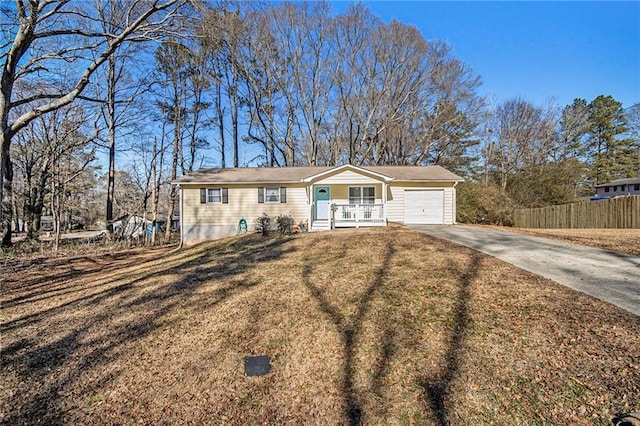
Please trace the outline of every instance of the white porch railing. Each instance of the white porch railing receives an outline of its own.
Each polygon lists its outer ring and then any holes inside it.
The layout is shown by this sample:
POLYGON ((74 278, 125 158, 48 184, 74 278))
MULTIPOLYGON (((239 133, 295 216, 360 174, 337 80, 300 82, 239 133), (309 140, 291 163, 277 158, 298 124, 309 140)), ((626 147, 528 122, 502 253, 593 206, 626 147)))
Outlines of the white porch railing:
POLYGON ((386 219, 384 209, 384 204, 332 204, 331 208, 334 227, 371 226, 379 226, 386 225, 386 219))

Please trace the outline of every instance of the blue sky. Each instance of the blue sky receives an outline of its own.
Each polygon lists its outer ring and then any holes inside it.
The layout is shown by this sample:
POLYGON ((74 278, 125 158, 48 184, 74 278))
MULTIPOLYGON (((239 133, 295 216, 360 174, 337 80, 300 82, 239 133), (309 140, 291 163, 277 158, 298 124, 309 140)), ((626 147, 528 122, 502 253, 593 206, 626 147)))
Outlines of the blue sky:
MULTIPOLYGON (((438 39, 450 44, 453 54, 482 76, 483 83, 479 92, 499 102, 516 96, 540 106, 550 100, 560 106, 570 104, 577 96, 589 101, 601 94, 610 95, 627 107, 640 102, 640 1, 617 2, 539 1, 535 2, 479 1, 455 1, 447 2, 425 1, 370 1, 365 3, 373 13, 388 22, 392 19, 417 27, 426 39, 438 39)), ((347 2, 334 2, 336 12, 343 11, 347 2)))

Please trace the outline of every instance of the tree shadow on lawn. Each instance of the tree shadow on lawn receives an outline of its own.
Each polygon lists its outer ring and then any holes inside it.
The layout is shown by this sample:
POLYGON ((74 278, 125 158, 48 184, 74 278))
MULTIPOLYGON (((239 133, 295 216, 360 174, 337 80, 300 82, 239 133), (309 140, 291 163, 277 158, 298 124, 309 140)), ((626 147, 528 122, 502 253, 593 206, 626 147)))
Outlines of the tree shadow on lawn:
POLYGON ((121 269, 123 265, 130 265, 133 260, 149 258, 149 253, 156 252, 159 257, 165 255, 170 250, 165 247, 150 247, 145 250, 137 248, 123 252, 100 254, 93 256, 86 255, 70 257, 38 259, 37 264, 25 264, 9 269, 2 281, 3 289, 7 294, 14 293, 20 294, 15 300, 9 299, 4 300, 3 304, 12 305, 25 300, 30 303, 39 296, 58 291, 56 285, 61 284, 67 289, 74 288, 67 283, 71 279, 76 279, 86 275, 100 272, 104 274, 114 272, 121 269))
MULTIPOLYGON (((361 335, 363 322, 370 308, 370 303, 378 289, 384 285, 385 277, 395 250, 391 242, 387 242, 380 267, 374 272, 374 279, 365 290, 360 299, 354 317, 349 321, 325 296, 319 287, 312 282, 311 277, 313 270, 311 259, 303 266, 302 279, 304 285, 311 293, 318 304, 319 308, 331 321, 336 326, 341 338, 345 360, 342 368, 344 379, 343 383, 345 398, 345 415, 350 425, 358 425, 362 423, 362 404, 354 385, 354 375, 355 369, 354 354, 358 339, 361 335)), ((383 361, 381 369, 384 369, 387 361, 383 361)), ((390 353, 385 353, 384 356, 390 356, 390 353)), ((379 376, 383 373, 375 373, 379 376)))
MULTIPOLYGON (((108 363, 119 360, 136 341, 149 335, 161 325, 162 319, 174 313, 177 308, 195 309, 204 304, 210 308, 261 283, 242 277, 220 288, 207 292, 206 298, 195 293, 203 284, 238 276, 263 263, 277 260, 290 251, 285 245, 292 239, 248 236, 222 244, 208 244, 182 251, 168 256, 165 262, 155 265, 153 260, 146 262, 154 272, 133 276, 125 269, 106 279, 109 284, 89 288, 89 295, 79 294, 69 301, 0 323, 0 331, 3 335, 1 358, 5 386, 8 371, 12 372, 18 380, 8 386, 14 386, 0 404, 0 421, 5 424, 24 424, 40 422, 52 425, 67 423, 74 418, 67 411, 79 412, 88 397, 102 389, 126 367, 121 367, 116 373, 102 370, 108 363), (46 343, 39 342, 51 335, 57 336, 46 343), (84 401, 69 400, 69 394, 84 401), (39 336, 32 336, 36 329, 39 336)), ((97 273, 93 280, 102 280, 97 273)))
MULTIPOLYGON (((158 263, 158 259, 165 257, 168 253, 166 249, 150 248, 151 253, 157 252, 158 257, 149 260, 149 252, 145 253, 138 249, 129 257, 122 253, 116 253, 109 255, 99 255, 94 259, 87 256, 74 257, 67 262, 55 259, 51 264, 47 263, 41 267, 42 275, 31 272, 28 278, 21 278, 21 272, 14 272, 2 284, 3 290, 2 305, 5 309, 23 305, 28 306, 34 303, 45 303, 49 300, 56 299, 72 299, 67 304, 59 305, 51 309, 58 310, 83 299, 82 297, 73 298, 72 294, 77 293, 86 294, 88 290, 95 288, 97 292, 87 295, 84 299, 91 299, 101 292, 97 291, 112 283, 125 279, 126 283, 110 290, 115 293, 128 289, 134 277, 144 277, 149 269, 158 269, 153 263, 158 263)), ((28 321, 28 317, 21 317, 21 321, 28 321)), ((103 297, 109 297, 109 293, 104 293, 103 297)), ((10 323, 2 325, 10 327, 10 323)), ((45 313, 41 311, 37 315, 45 313)))
MULTIPOLYGON (((382 256, 382 262, 374 273, 374 278, 360 296, 355 314, 352 318, 346 318, 313 281, 313 265, 310 259, 303 267, 302 280, 318 304, 319 309, 329 318, 340 334, 344 356, 343 373, 343 389, 345 397, 345 417, 350 425, 363 424, 363 397, 359 395, 355 385, 356 362, 355 357, 357 345, 362 344, 359 340, 364 337, 363 324, 371 312, 373 299, 377 300, 388 311, 383 313, 384 321, 380 323, 381 333, 378 337, 379 353, 371 374, 371 392, 376 395, 380 403, 384 405, 384 380, 390 374, 392 360, 397 355, 396 351, 411 345, 411 341, 419 341, 421 333, 410 320, 405 323, 402 318, 403 310, 394 304, 393 293, 398 288, 393 286, 386 288, 390 283, 388 274, 397 249, 393 241, 387 241, 382 256)), ((461 355, 470 321, 469 308, 471 297, 471 285, 477 277, 484 254, 473 252, 462 271, 458 265, 450 264, 448 276, 457 277, 457 291, 454 296, 447 349, 444 355, 444 368, 439 372, 429 376, 418 377, 418 385, 422 388, 426 407, 431 409, 431 413, 439 426, 450 424, 448 408, 446 399, 452 382, 456 378, 461 362, 461 355)))
MULTIPOLYGON (((453 308, 453 321, 449 339, 449 343, 445 357, 445 368, 436 375, 421 378, 418 383, 423 390, 425 399, 435 416, 437 426, 446 426, 450 424, 446 400, 452 382, 457 376, 461 360, 461 356, 470 319, 469 312, 469 304, 471 297, 470 287, 477 277, 482 261, 483 254, 473 252, 466 271, 459 277, 459 287, 453 308)), ((452 275, 459 275, 458 270, 452 270, 452 275)))

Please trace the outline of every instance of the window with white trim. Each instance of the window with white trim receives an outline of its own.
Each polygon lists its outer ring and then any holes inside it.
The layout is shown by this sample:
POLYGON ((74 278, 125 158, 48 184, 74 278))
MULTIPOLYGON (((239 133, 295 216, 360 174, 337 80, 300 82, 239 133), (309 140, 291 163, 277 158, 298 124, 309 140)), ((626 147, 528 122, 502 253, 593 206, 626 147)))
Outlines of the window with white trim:
POLYGON ((375 187, 349 187, 349 204, 375 204, 375 187))
POLYGON ((223 188, 217 187, 215 188, 200 188, 200 204, 228 204, 228 188, 223 188))
POLYGON ((258 187, 258 203, 286 203, 286 187, 258 187))
POLYGON ((266 187, 265 190, 265 202, 268 203, 280 203, 280 188, 278 187, 266 187))
POLYGON ((207 203, 222 203, 222 192, 221 188, 208 188, 207 191, 207 203))

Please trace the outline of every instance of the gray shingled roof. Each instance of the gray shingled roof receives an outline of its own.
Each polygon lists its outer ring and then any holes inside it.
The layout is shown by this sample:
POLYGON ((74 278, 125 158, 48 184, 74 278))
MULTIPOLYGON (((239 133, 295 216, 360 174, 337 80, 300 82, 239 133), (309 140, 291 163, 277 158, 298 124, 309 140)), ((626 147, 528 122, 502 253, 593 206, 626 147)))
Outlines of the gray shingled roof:
POLYGON ((392 177, 397 181, 463 181, 463 178, 455 174, 440 166, 374 166, 363 168, 392 177))
POLYGON ((617 185, 638 184, 640 183, 640 177, 635 177, 637 178, 630 178, 620 179, 614 180, 608 183, 605 183, 596 185, 596 187, 601 187, 617 185))
MULTIPOLYGON (((255 183, 298 183, 303 179, 332 169, 335 167, 282 167, 278 168, 217 168, 201 169, 181 177, 172 182, 178 184, 190 184, 255 183)), ((464 181, 461 177, 439 166, 372 166, 368 167, 358 167, 366 170, 390 177, 397 181, 435 181, 439 182, 464 181)))

